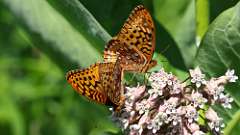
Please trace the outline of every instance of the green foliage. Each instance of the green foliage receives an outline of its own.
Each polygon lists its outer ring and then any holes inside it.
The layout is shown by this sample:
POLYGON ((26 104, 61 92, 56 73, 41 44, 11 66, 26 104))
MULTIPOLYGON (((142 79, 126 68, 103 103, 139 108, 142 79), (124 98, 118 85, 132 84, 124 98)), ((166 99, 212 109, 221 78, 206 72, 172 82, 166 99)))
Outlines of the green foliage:
MULTIPOLYGON (((240 59, 240 52, 239 48, 240 42, 240 2, 235 6, 225 11, 219 16, 218 16, 210 26, 201 43, 200 47, 196 56, 196 64, 200 66, 209 76, 216 76, 224 73, 226 70, 231 68, 236 70, 236 74, 239 76, 240 67, 239 63, 240 59)), ((234 107, 230 110, 221 109, 221 113, 227 122, 230 121, 230 123, 236 123, 234 124, 228 124, 225 131, 226 134, 237 134, 237 130, 229 130, 235 128, 240 127, 240 117, 239 113, 240 107, 240 93, 239 91, 240 87, 239 83, 228 87, 227 91, 234 99, 235 103, 234 107)))
MULTIPOLYGON (((177 0, 155 0, 153 4, 156 18, 169 32, 172 36, 176 42, 183 58, 184 58, 184 64, 188 67, 192 67, 192 62, 195 55, 196 49, 197 49, 195 43, 196 24, 195 17, 195 1, 183 0, 180 2, 177 0), (170 8, 173 7, 175 8, 170 8)), ((174 61, 178 61, 175 56, 174 61)), ((171 51, 171 55, 175 54, 171 51)))
MULTIPOLYGON (((0 134, 7 134, 18 135, 33 134, 86 135, 121 134, 119 129, 108 119, 109 113, 108 109, 104 106, 89 102, 82 97, 77 95, 67 83, 64 77, 66 71, 76 68, 82 67, 86 67, 95 62, 100 61, 104 46, 108 40, 118 32, 132 9, 139 4, 144 4, 150 11, 155 21, 156 33, 156 49, 154 59, 158 60, 158 65, 152 70, 157 70, 162 67, 184 80, 187 76, 187 68, 199 65, 204 72, 209 76, 217 76, 222 74, 229 68, 234 69, 239 77, 240 75, 240 68, 239 63, 240 55, 239 51, 240 39, 240 3, 237 4, 238 0, 227 1, 221 0, 213 0, 209 1, 203 0, 192 1, 186 0, 156 0, 152 1, 142 0, 104 0, 98 1, 82 0, 3 0, 0 3, 0 106, 0 134), (201 39, 200 46, 198 49, 196 39, 198 35, 201 39)), ((230 85, 226 88, 228 93, 234 98, 233 108, 229 111, 217 106, 215 107, 224 119, 226 125, 225 134, 237 135, 240 131, 240 103, 239 80, 236 84, 230 85)))

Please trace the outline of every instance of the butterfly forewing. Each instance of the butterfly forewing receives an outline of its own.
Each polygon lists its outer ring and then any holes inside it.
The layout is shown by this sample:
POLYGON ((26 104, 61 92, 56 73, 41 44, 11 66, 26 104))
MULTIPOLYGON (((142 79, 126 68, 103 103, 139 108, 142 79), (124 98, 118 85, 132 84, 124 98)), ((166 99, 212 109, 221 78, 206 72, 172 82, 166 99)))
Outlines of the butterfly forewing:
POLYGON ((104 60, 107 61, 111 61, 111 62, 119 58, 121 59, 121 63, 124 69, 127 70, 131 70, 141 72, 145 72, 147 71, 149 66, 147 66, 151 63, 152 59, 152 56, 155 49, 155 31, 153 21, 149 13, 144 7, 140 5, 135 8, 132 12, 120 31, 117 36, 116 36, 106 45, 104 53, 104 60))
POLYGON ((155 49, 155 30, 154 26, 153 21, 150 14, 149 13, 142 5, 138 6, 134 9, 125 23, 122 29, 117 36, 121 41, 131 46, 135 46, 149 59, 153 58, 152 57, 152 55, 155 49))
POLYGON ((86 97, 99 103, 101 103, 105 104, 107 101, 107 96, 102 86, 101 80, 99 74, 99 65, 98 63, 93 65, 88 68, 81 70, 80 69, 69 71, 66 76, 67 81, 69 82, 74 89, 76 91, 80 94, 85 96, 86 97))
POLYGON ((85 96, 91 100, 95 101, 99 103, 110 105, 114 105, 116 106, 120 105, 121 95, 121 71, 120 66, 116 66, 117 62, 113 63, 109 62, 110 63, 97 63, 93 65, 88 68, 80 70, 73 70, 68 72, 66 76, 67 80, 78 93, 84 96, 85 96))

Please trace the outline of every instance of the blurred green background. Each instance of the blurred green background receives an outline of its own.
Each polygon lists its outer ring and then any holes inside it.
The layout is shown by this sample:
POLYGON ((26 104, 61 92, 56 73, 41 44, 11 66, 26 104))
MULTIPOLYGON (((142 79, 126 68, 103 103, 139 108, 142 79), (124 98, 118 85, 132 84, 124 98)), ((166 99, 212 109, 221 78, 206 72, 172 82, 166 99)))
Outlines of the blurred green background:
MULTIPOLYGON (((145 0, 45 0, 0 0, 0 135, 48 135, 52 134, 63 135, 90 135, 121 134, 119 129, 110 121, 108 108, 88 101, 74 92, 70 85, 68 85, 65 79, 65 73, 69 70, 81 67, 86 67, 95 62, 100 61, 104 46, 108 40, 118 32, 131 11, 136 5, 143 4, 151 13, 154 18, 157 31, 156 36, 157 40, 155 57, 160 63, 159 54, 163 55, 169 63, 161 63, 170 71, 176 74, 180 77, 186 76, 186 69, 191 68, 195 65, 200 65, 206 72, 208 76, 220 75, 225 72, 227 68, 234 68, 240 75, 239 60, 232 57, 226 59, 232 61, 224 68, 219 68, 226 63, 218 63, 213 66, 206 61, 202 62, 200 58, 208 56, 214 52, 200 51, 212 46, 204 36, 206 31, 208 31, 209 26, 221 13, 234 6, 237 11, 236 16, 240 16, 238 0, 145 0), (200 44, 200 50, 196 47, 200 44)), ((237 134, 240 129, 240 118, 239 112, 240 104, 240 92, 234 90, 239 89, 239 85, 229 86, 229 93, 233 95, 235 100, 233 111, 229 112, 224 110, 219 109, 226 122, 232 122, 233 126, 229 129, 228 134, 237 134), (237 122, 232 121, 233 118, 239 119, 237 122)), ((237 45, 240 43, 239 38, 233 34, 229 41, 237 45)), ((232 25, 236 27, 236 31, 240 32, 240 19, 232 25)), ((223 14, 221 18, 232 16, 232 10, 229 13, 223 14)), ((209 33, 218 25, 213 23, 210 27, 209 33)), ((218 19, 216 22, 226 23, 218 19)), ((217 59, 208 62, 213 63, 217 59)))

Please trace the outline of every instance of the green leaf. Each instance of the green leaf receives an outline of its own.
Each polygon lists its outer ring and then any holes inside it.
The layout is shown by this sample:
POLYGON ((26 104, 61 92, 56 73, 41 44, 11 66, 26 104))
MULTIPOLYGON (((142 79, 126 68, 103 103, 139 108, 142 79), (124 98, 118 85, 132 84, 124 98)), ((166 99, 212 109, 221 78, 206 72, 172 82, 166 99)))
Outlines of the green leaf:
POLYGON ((230 7, 232 7, 238 3, 240 1, 238 0, 233 0, 229 1, 223 0, 212 0, 208 1, 209 3, 210 20, 211 23, 221 12, 222 12, 230 7))
MULTIPOLYGON (((70 65, 74 63, 81 66, 87 66, 100 59, 100 54, 90 41, 90 39, 95 40, 94 34, 100 36, 103 32, 107 35, 105 31, 98 25, 96 21, 90 22, 94 19, 81 4, 81 3, 75 0, 70 1, 77 7, 75 8, 82 12, 80 12, 81 16, 77 16, 82 19, 82 22, 86 22, 90 21, 89 25, 84 25, 78 29, 87 27, 88 30, 93 33, 91 36, 85 37, 84 33, 80 33, 85 30, 80 31, 76 30, 74 26, 70 23, 68 19, 64 17, 64 15, 57 11, 48 1, 44 0, 37 1, 33 0, 26 0, 22 1, 16 0, 4 0, 3 2, 9 7, 11 11, 21 19, 26 29, 28 34, 24 33, 26 38, 29 38, 33 45, 34 45, 41 49, 49 55, 54 61, 62 66, 62 69, 69 69, 70 65)), ((108 38, 108 35, 103 37, 108 38)))
POLYGON ((156 33, 156 48, 155 52, 164 55, 168 60, 170 64, 171 62, 171 65, 177 68, 182 70, 186 70, 186 66, 182 55, 181 54, 179 47, 178 48, 177 44, 168 32, 163 28, 164 27, 157 22, 159 21, 155 21, 156 33))
POLYGON ((196 15, 197 27, 196 31, 197 35, 197 42, 199 41, 200 43, 200 41, 207 30, 209 22, 209 1, 207 0, 197 0, 196 3, 196 15))
MULTIPOLYGON (((196 35, 195 8, 195 1, 184 0, 178 1, 180 0, 154 0, 153 3, 155 16, 156 18, 170 34, 176 43, 177 47, 179 48, 181 57, 183 57, 184 61, 184 63, 187 67, 191 67, 193 62, 194 57, 197 49, 196 46, 195 41, 196 35)), ((175 61, 179 61, 178 57, 175 57, 175 61)), ((174 51, 169 54, 174 55, 174 51)))
MULTIPOLYGON (((4 96, 0 96, 0 107, 1 105, 0 114, 0 124, 4 124, 8 123, 10 127, 11 132, 14 135, 24 135, 26 131, 25 128, 25 123, 22 114, 19 109, 17 105, 16 105, 12 99, 7 96, 6 95, 4 96)), ((3 133, 6 132, 6 129, 0 131, 3 133)), ((8 130, 7 132, 9 132, 8 130)))
MULTIPOLYGON (((195 64, 200 66, 203 71, 205 71, 208 76, 218 76, 222 75, 229 69, 234 69, 237 75, 240 76, 240 67, 239 63, 240 59, 240 28, 240 2, 235 6, 225 11, 213 21, 205 35, 198 51, 196 58, 196 62, 195 64)), ((238 114, 240 109, 240 93, 239 91, 240 87, 240 83, 238 80, 236 83, 228 85, 226 88, 227 92, 234 98, 233 108, 229 110, 223 109, 224 108, 219 108, 221 114, 224 118, 225 122, 234 123, 236 124, 226 124, 227 126, 225 130, 228 134, 232 134, 233 130, 229 129, 234 129, 236 134, 240 132, 240 122, 233 122, 237 119, 240 120, 240 118, 238 114)))
POLYGON ((108 42, 109 41, 111 37, 103 28, 97 21, 89 11, 84 7, 82 3, 77 0, 60 0, 62 1, 56 0, 48 0, 48 1, 51 5, 53 7, 62 15, 63 15, 68 22, 71 23, 72 27, 73 27, 81 33, 91 44, 93 46, 99 50, 101 52, 103 52, 104 47, 107 41, 108 42))

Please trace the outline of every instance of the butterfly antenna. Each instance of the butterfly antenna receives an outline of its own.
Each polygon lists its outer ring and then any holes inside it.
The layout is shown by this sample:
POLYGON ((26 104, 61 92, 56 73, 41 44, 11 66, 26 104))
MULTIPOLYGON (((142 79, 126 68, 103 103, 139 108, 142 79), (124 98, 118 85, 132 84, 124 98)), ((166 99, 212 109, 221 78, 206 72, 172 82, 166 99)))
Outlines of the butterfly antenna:
POLYGON ((165 50, 161 51, 161 54, 165 53, 168 49, 169 49, 170 45, 168 45, 163 49, 165 50))

